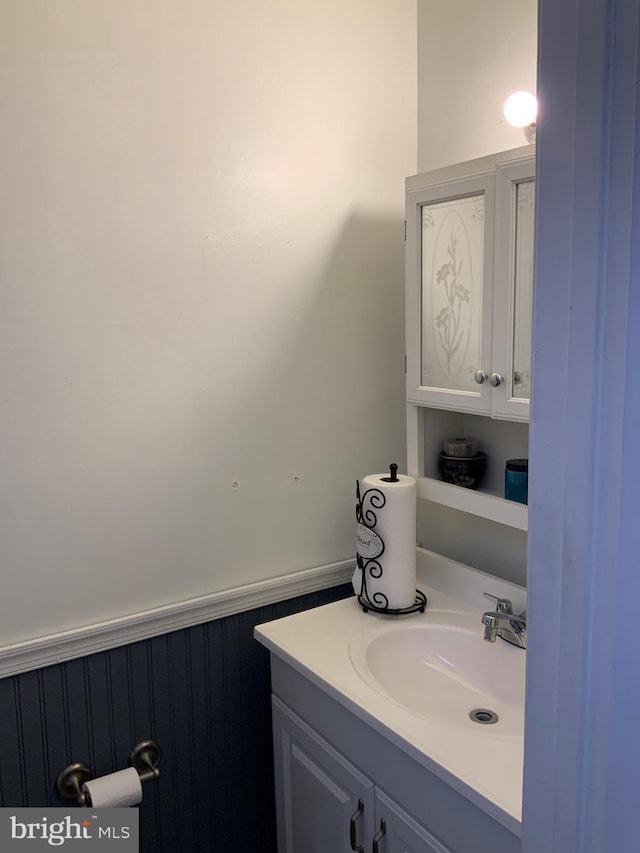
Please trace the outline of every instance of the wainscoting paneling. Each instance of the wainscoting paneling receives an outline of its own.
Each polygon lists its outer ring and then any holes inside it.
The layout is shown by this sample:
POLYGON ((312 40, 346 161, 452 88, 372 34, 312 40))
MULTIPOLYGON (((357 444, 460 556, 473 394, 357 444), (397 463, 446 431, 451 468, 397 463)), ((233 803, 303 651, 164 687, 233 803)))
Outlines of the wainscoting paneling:
POLYGON ((71 762, 87 762, 96 777, 125 767, 132 747, 141 740, 152 737, 163 749, 160 780, 143 785, 144 800, 140 806, 140 853, 276 853, 273 795, 269 662, 268 652, 253 639, 254 625, 352 595, 351 585, 342 585, 99 653, 0 680, 0 806, 67 806, 54 789, 58 773, 71 762))

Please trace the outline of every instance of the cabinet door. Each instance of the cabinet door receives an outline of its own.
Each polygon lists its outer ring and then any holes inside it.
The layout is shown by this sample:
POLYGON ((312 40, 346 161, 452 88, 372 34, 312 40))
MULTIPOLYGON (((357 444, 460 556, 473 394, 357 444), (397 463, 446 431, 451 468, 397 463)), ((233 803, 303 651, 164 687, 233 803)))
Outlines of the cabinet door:
POLYGON ((373 853, 452 853, 443 845, 388 797, 380 789, 376 789, 375 807, 376 829, 373 846, 373 853))
POLYGON ((362 848, 361 853, 370 853, 372 840, 373 806, 373 783, 364 776, 339 753, 276 698, 273 696, 273 717, 277 823, 279 853, 347 853, 362 848))
POLYGON ((429 176, 429 185, 410 188, 407 193, 407 290, 407 390, 409 401, 459 411, 489 414, 491 406, 491 385, 481 377, 490 364, 491 350, 494 202, 495 172, 493 168, 476 173, 435 181, 429 176))
POLYGON ((498 164, 496 171, 496 223, 495 240, 492 371, 502 377, 502 383, 492 390, 492 414, 499 418, 525 421, 529 419, 530 397, 534 233, 534 157, 530 154, 518 161, 498 164))

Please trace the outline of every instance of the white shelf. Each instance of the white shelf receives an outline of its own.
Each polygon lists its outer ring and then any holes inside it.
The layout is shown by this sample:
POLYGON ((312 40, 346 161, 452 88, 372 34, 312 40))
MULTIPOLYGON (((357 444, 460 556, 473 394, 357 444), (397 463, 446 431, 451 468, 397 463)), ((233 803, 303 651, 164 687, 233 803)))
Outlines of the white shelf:
POLYGON ((426 477, 420 477, 417 482, 417 489, 418 497, 427 500, 508 526, 527 531, 528 527, 528 509, 526 505, 507 500, 499 496, 486 492, 469 489, 426 477))

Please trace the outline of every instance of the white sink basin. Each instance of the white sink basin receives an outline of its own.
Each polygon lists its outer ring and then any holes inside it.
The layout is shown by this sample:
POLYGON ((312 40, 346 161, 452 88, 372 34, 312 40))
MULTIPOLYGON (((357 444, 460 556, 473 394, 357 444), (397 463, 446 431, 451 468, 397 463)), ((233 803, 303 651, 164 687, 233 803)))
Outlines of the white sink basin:
POLYGON ((424 719, 489 736, 522 738, 524 727, 525 651, 510 645, 498 638, 494 644, 484 641, 479 612, 476 619, 468 614, 451 611, 428 611, 424 614, 391 621, 388 617, 355 634, 350 642, 350 659, 362 679, 393 702, 424 719), (491 711, 498 716, 497 722, 487 724, 474 721, 468 715, 476 709, 491 711))

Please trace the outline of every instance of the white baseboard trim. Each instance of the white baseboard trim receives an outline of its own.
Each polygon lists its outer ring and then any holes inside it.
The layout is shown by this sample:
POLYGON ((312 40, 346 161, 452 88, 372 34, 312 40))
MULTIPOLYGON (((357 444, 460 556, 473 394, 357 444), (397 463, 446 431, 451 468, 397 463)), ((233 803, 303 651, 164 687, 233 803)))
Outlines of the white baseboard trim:
POLYGON ((128 644, 273 603, 342 584, 350 580, 356 562, 351 559, 239 587, 85 626, 0 647, 0 678, 24 672, 128 644))

